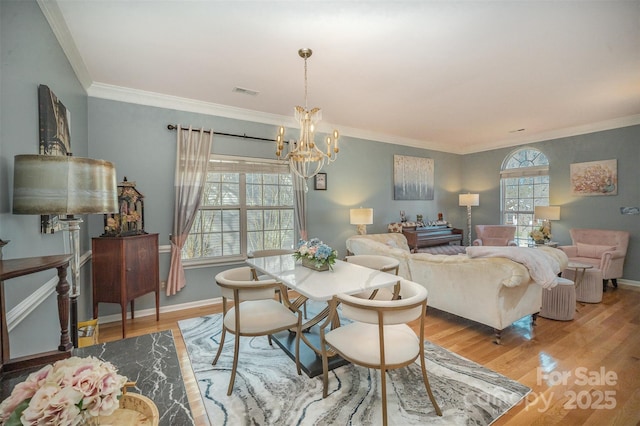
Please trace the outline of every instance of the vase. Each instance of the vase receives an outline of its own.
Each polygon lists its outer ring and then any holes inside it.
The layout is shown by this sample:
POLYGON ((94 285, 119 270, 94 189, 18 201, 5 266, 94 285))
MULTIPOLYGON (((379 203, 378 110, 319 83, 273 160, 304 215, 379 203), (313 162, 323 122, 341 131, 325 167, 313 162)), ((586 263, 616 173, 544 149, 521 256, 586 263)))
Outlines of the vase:
POLYGON ((315 260, 310 259, 306 258, 302 258, 302 264, 303 266, 316 271, 325 271, 329 270, 329 264, 327 263, 322 264, 321 266, 317 267, 316 264, 315 260))

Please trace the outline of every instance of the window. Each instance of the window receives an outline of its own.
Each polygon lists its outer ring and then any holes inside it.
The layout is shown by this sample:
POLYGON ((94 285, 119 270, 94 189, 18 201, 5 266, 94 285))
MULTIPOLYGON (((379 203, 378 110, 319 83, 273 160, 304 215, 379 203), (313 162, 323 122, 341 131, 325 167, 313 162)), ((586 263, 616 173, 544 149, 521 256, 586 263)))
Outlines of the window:
POLYGON ((294 195, 292 178, 288 165, 276 161, 233 157, 211 156, 206 182, 201 204, 182 252, 182 259, 187 260, 229 260, 243 258, 250 252, 256 250, 278 248, 294 248, 294 195))
POLYGON ((502 203, 501 210, 503 224, 513 225, 517 226, 516 235, 516 243, 521 246, 526 246, 530 239, 529 234, 534 225, 534 206, 549 206, 549 186, 548 159, 541 151, 531 148, 522 148, 513 152, 504 159, 501 174, 502 203))

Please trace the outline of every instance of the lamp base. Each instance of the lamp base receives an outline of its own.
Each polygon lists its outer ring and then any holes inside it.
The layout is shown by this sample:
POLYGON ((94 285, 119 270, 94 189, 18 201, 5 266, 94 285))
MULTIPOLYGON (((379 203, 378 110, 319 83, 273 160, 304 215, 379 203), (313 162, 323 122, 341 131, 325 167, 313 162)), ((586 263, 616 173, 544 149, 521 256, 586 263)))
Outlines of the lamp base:
POLYGON ((358 235, 366 235, 367 233, 366 229, 366 225, 362 224, 356 225, 357 227, 357 231, 358 235))

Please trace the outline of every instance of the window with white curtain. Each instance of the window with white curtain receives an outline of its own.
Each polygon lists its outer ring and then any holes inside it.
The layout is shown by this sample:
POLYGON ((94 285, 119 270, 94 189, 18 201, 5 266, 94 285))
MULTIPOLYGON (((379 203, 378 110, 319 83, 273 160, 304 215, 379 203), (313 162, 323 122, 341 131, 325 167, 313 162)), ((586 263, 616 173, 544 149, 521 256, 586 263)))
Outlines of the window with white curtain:
POLYGON ((194 263, 245 258, 247 254, 255 250, 282 248, 292 249, 294 245, 294 193, 291 173, 287 164, 280 161, 212 155, 210 161, 201 205, 182 251, 182 259, 194 263))
POLYGON ((517 226, 515 241, 520 246, 527 246, 530 239, 529 235, 534 225, 534 206, 549 206, 549 160, 540 150, 532 148, 520 148, 509 154, 503 162, 501 173, 501 184, 502 202, 501 211, 503 224, 517 226))

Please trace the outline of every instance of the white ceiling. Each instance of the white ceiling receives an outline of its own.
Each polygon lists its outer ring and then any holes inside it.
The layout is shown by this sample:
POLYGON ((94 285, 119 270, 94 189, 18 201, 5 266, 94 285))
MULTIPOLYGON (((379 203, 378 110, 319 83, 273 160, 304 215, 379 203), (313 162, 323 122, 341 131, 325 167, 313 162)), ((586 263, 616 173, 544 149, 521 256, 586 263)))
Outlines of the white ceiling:
POLYGON ((292 107, 304 104, 304 62, 296 52, 306 46, 315 52, 308 62, 309 107, 322 107, 324 120, 320 132, 336 126, 342 134, 456 153, 467 153, 640 123, 640 1, 285 1, 275 1, 38 0, 41 7, 89 95, 221 115, 289 126, 287 137, 296 137, 292 107), (256 97, 233 92, 235 86, 260 92, 256 97))

